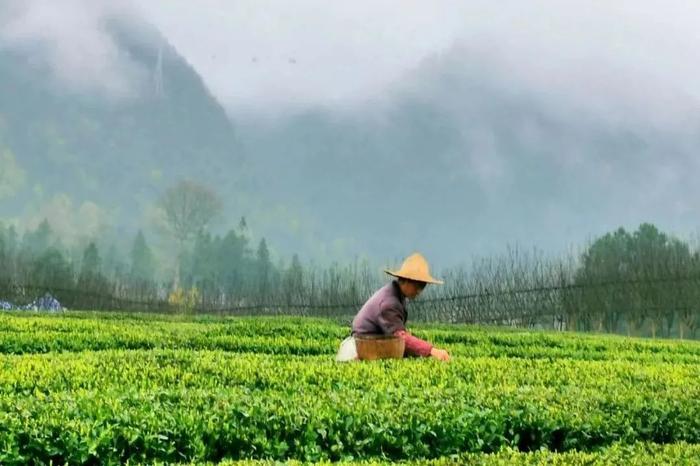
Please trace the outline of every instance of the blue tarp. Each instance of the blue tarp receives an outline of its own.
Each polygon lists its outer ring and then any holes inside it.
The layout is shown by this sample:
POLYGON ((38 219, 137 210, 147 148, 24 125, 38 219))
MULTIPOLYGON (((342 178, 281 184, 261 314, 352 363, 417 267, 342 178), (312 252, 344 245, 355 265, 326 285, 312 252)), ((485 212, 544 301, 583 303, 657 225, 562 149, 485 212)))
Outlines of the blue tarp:
POLYGON ((41 311, 58 312, 64 310, 59 301, 48 293, 40 298, 36 299, 30 303, 24 306, 16 305, 10 302, 0 300, 0 310, 26 310, 41 311))

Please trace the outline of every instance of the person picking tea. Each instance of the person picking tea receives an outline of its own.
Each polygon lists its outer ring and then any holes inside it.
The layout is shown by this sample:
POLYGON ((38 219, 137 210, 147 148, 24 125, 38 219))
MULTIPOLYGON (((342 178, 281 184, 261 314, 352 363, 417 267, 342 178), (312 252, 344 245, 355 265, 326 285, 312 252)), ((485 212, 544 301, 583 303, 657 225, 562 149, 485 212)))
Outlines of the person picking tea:
POLYGON ((428 342, 410 334, 406 328, 407 316, 407 300, 413 300, 417 298, 428 284, 443 284, 443 282, 434 278, 430 274, 429 265, 425 258, 419 253, 414 253, 405 260, 398 271, 385 270, 386 273, 396 278, 375 292, 362 307, 353 320, 351 336, 347 338, 341 343, 336 360, 341 361, 347 361, 357 359, 357 351, 354 337, 366 335, 392 335, 403 339, 405 343, 405 349, 404 356, 432 357, 444 361, 449 361, 450 357, 447 351, 435 347, 428 342))

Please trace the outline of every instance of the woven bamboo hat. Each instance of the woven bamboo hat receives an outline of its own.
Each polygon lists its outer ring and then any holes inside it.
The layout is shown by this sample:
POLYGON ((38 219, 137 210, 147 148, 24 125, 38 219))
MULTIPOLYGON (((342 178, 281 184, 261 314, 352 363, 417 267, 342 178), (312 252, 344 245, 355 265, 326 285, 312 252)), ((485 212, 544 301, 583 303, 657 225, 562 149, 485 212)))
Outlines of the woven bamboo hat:
POLYGON ((444 282, 436 279, 431 276, 428 262, 420 253, 415 253, 405 259, 400 269, 396 271, 393 271, 385 269, 386 273, 393 276, 432 284, 443 284, 444 282))

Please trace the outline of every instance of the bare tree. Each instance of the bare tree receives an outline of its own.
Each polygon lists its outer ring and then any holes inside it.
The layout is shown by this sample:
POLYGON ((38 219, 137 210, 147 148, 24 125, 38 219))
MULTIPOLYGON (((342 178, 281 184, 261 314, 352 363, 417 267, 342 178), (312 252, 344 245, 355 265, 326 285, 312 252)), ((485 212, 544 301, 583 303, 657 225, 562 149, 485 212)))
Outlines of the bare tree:
POLYGON ((189 180, 183 180, 168 189, 159 200, 159 206, 163 209, 168 232, 179 244, 178 267, 176 268, 175 287, 179 285, 179 271, 185 246, 193 238, 208 227, 211 222, 221 213, 222 203, 217 194, 210 188, 189 180))

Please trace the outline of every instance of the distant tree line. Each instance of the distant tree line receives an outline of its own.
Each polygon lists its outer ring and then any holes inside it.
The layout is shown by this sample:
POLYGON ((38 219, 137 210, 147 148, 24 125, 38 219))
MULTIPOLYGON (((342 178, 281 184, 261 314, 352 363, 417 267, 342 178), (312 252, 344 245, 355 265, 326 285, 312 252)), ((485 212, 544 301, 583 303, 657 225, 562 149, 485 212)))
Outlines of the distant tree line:
POLYGON ((124 260, 105 256, 99 249, 96 242, 91 241, 78 253, 63 246, 46 220, 35 229, 19 235, 14 227, 0 225, 0 300, 19 302, 30 301, 38 295, 49 292, 66 307, 74 309, 109 309, 183 311, 242 311, 278 312, 270 308, 283 306, 301 314, 308 303, 313 307, 331 303, 358 303, 371 288, 380 283, 378 273, 371 274, 368 264, 334 265, 324 268, 304 266, 297 254, 287 263, 274 263, 264 237, 251 249, 247 236, 234 228, 222 236, 200 231, 194 239, 192 246, 181 251, 176 266, 178 272, 159 277, 159 263, 144 234, 141 230, 134 236, 128 258, 124 260))
MULTIPOLYGON (((133 236, 126 258, 113 246, 100 249, 98 237, 79 248, 64 246, 47 220, 20 236, 14 227, 0 224, 0 299, 26 303, 48 291, 69 309, 92 309, 173 312, 214 312, 232 314, 290 314, 334 317, 348 322, 360 306, 387 278, 364 262, 322 267, 304 264, 296 254, 287 261, 273 261, 266 238, 252 242, 245 219, 224 234, 213 234, 208 226, 219 210, 219 202, 211 191, 186 181, 166 192, 161 200, 165 219, 162 235, 174 241, 169 264, 156 254, 142 230, 133 236)), ((579 253, 551 258, 540 252, 511 248, 505 254, 482 259, 469 267, 442 271, 446 285, 430 287, 409 309, 412 320, 460 323, 479 323, 664 337, 696 338, 700 320, 700 252, 685 242, 661 232, 654 225, 644 224, 631 233, 621 228, 596 239, 579 253)))
POLYGON ((596 239, 580 253, 559 257, 548 257, 536 251, 527 252, 515 247, 502 256, 483 259, 468 270, 453 270, 446 273, 446 285, 431 299, 415 302, 414 308, 424 320, 434 321, 465 322, 578 331, 614 333, 655 337, 697 338, 700 324, 700 252, 682 241, 661 232, 652 224, 643 224, 635 231, 629 232, 622 228, 596 239))

